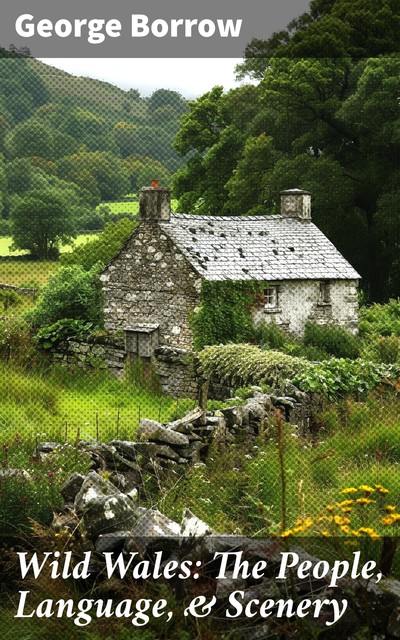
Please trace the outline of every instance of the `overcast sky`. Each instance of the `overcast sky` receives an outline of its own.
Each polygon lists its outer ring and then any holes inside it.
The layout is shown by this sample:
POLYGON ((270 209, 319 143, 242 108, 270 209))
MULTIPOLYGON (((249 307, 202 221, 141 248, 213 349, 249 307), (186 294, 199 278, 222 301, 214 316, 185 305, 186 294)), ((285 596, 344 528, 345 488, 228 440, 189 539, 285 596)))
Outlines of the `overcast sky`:
POLYGON ((177 58, 169 59, 149 58, 120 59, 110 58, 105 59, 93 58, 41 58, 42 62, 62 69, 74 75, 87 76, 109 82, 124 89, 137 88, 143 96, 148 96, 156 89, 163 88, 177 91, 187 98, 192 98, 202 95, 216 85, 222 85, 226 90, 240 85, 235 80, 234 66, 243 60, 234 58, 223 59, 177 58))

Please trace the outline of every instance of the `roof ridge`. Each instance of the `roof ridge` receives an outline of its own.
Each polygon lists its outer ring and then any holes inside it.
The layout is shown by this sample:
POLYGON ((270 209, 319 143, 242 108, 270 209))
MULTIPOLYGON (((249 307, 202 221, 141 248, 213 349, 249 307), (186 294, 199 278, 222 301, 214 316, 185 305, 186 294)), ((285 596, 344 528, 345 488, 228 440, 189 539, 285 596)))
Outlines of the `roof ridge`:
MULTIPOLYGON (((313 223, 309 220, 302 220, 282 215, 283 214, 271 214, 248 216, 243 216, 237 215, 233 216, 229 215, 207 215, 189 214, 174 212, 171 213, 171 218, 179 219, 180 220, 184 219, 191 220, 203 220, 205 221, 210 220, 214 220, 218 221, 223 220, 225 221, 232 220, 262 221, 268 219, 278 219, 293 220, 298 221, 302 223, 313 223)), ((164 222, 168 225, 168 221, 161 221, 164 222)))

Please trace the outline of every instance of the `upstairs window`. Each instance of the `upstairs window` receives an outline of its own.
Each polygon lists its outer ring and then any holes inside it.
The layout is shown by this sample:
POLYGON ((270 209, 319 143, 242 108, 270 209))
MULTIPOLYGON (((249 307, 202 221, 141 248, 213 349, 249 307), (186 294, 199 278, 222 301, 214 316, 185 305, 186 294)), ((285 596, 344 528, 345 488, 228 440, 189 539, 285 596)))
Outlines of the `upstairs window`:
POLYGON ((330 304, 331 302, 331 289, 330 282, 328 281, 321 281, 320 283, 319 296, 319 303, 322 304, 330 304))

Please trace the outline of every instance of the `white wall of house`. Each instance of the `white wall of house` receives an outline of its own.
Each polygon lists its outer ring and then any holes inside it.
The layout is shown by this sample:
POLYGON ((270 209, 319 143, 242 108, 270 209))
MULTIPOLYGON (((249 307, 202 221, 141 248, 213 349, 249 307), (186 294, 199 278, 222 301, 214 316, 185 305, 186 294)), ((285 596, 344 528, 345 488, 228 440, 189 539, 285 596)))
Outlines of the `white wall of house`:
POLYGON ((299 336, 303 335, 305 322, 310 319, 320 324, 326 325, 331 324, 343 327, 353 333, 357 333, 358 321, 357 280, 332 280, 328 281, 292 280, 293 281, 272 282, 268 283, 269 288, 277 287, 277 303, 275 307, 267 306, 259 307, 254 313, 254 321, 258 323, 263 321, 267 323, 275 323, 294 335, 299 336))

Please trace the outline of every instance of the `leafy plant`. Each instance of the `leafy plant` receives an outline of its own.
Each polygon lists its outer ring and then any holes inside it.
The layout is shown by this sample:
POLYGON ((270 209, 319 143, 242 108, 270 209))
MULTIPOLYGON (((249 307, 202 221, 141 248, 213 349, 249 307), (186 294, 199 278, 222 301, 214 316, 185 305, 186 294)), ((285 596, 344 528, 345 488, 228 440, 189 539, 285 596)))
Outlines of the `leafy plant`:
POLYGON ((400 299, 390 299, 387 304, 374 304, 369 307, 362 307, 360 310, 360 318, 359 325, 360 335, 365 337, 373 335, 390 336, 396 336, 400 337, 400 299))
POLYGON ((58 321, 52 325, 46 326, 40 329, 35 336, 35 340, 38 345, 44 349, 50 349, 63 342, 70 337, 87 337, 93 327, 93 323, 84 321, 79 319, 70 319, 66 318, 58 321))
POLYGON ((371 359, 378 362, 391 363, 397 363, 400 359, 400 337, 395 335, 385 336, 378 335, 378 336, 373 335, 367 337, 364 342, 363 351, 363 357, 367 359, 371 359))
POLYGON ((310 345, 323 349, 330 354, 339 358, 357 358, 360 351, 360 346, 358 338, 354 336, 344 329, 340 327, 330 326, 322 326, 310 321, 305 324, 304 341, 305 346, 310 345))
POLYGON ((202 285, 201 298, 201 306, 192 314, 191 325, 194 335, 194 345, 196 350, 201 350, 205 345, 224 344, 230 342, 241 342, 252 340, 254 336, 254 326, 251 311, 254 301, 255 293, 265 285, 257 282, 214 282, 204 281, 202 285))
POLYGON ((0 356, 7 360, 20 360, 29 357, 33 357, 32 350, 32 344, 30 328, 28 324, 24 320, 19 317, 10 316, 0 320, 0 356))
POLYGON ((25 447, 19 457, 20 467, 26 474, 7 475, 7 459, 3 457, 4 474, 0 478, 0 517, 2 524, 1 537, 16 537, 29 529, 30 519, 37 520, 44 524, 50 524, 54 509, 62 505, 60 489, 65 482, 73 472, 87 473, 92 463, 89 455, 78 451, 75 447, 65 443, 43 458, 32 456, 25 447))
POLYGON ((294 343, 295 341, 289 337, 289 335, 273 322, 269 323, 261 322, 255 326, 255 338, 257 343, 264 348, 283 350, 290 344, 294 343))
POLYGON ((102 317, 102 301, 100 283, 98 277, 99 265, 95 265, 88 271, 77 264, 60 269, 51 277, 39 296, 36 307, 31 311, 27 312, 26 318, 33 326, 42 327, 64 319, 77 319, 97 325, 101 323, 102 317))
POLYGON ((0 289, 0 302, 3 306, 5 313, 11 307, 16 307, 22 304, 22 298, 15 291, 11 290, 6 290, 0 289))
POLYGON ((234 386, 245 386, 251 384, 268 384, 275 385, 287 377, 292 377, 297 372, 309 369, 307 368, 313 366, 304 359, 287 355, 274 350, 264 351, 254 345, 246 344, 227 344, 229 345, 209 346, 199 353, 201 371, 206 375, 216 375, 223 381, 227 381, 234 386))
POLYGON ((310 391, 324 394, 331 398, 353 393, 360 396, 364 395, 379 385, 385 380, 394 381, 400 376, 400 365, 377 363, 363 360, 331 359, 322 363, 316 363, 301 371, 297 371, 292 378, 292 382, 304 391, 310 391))

